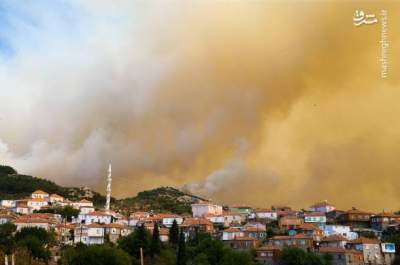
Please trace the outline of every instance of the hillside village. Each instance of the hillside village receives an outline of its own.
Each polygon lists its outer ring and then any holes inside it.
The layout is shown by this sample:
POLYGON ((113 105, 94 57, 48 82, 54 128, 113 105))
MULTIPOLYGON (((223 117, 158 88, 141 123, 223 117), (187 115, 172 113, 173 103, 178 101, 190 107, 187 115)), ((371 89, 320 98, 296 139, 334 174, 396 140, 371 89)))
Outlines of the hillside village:
POLYGON ((354 208, 349 210, 340 210, 326 201, 316 203, 305 210, 295 210, 287 206, 272 206, 268 208, 254 208, 242 205, 222 206, 205 201, 191 204, 192 214, 175 214, 168 212, 136 211, 125 215, 113 210, 96 209, 90 200, 71 201, 57 194, 50 194, 42 190, 36 190, 27 198, 0 201, 0 225, 9 222, 15 224, 17 232, 31 226, 54 232, 57 244, 51 250, 53 254, 52 260, 56 261, 59 257, 58 249, 63 246, 80 244, 91 245, 104 244, 108 242, 117 243, 119 239, 128 235, 140 227, 144 228, 151 234, 156 225, 161 243, 168 243, 172 226, 178 226, 184 235, 186 241, 192 240, 199 232, 208 234, 215 240, 221 241, 228 247, 237 251, 252 250, 256 261, 260 264, 279 265, 281 252, 288 248, 297 248, 320 255, 330 255, 332 265, 350 265, 372 264, 381 265, 392 264, 396 255, 395 244, 383 241, 382 236, 385 231, 397 231, 400 226, 400 216, 393 213, 372 213, 354 208), (77 210, 75 216, 63 216, 57 213, 51 213, 51 209, 61 209, 70 208, 77 210))

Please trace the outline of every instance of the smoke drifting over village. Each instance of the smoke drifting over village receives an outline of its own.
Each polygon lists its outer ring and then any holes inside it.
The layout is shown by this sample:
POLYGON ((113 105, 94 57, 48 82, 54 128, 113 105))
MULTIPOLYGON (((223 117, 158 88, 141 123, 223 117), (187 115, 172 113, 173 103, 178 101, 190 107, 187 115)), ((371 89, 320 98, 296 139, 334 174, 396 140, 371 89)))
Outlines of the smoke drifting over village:
POLYGON ((0 8, 8 11, 0 33, 0 163, 14 166, 22 172, 47 178, 65 185, 87 185, 100 191, 104 190, 108 161, 113 163, 113 195, 119 197, 130 196, 143 189, 165 185, 186 188, 219 202, 230 203, 241 202, 255 205, 288 204, 298 206, 326 199, 345 209, 353 205, 371 209, 384 205, 389 209, 399 209, 400 141, 400 114, 399 49, 389 48, 389 70, 387 79, 380 78, 379 50, 380 26, 355 27, 351 21, 354 10, 361 8, 377 14, 383 8, 388 9, 389 47, 399 47, 399 17, 391 16, 391 12, 400 8, 396 3, 338 3, 231 2, 195 1, 185 4, 164 1, 148 2, 115 1, 109 2, 73 1, 60 8, 59 3, 33 4, 4 3, 0 8))

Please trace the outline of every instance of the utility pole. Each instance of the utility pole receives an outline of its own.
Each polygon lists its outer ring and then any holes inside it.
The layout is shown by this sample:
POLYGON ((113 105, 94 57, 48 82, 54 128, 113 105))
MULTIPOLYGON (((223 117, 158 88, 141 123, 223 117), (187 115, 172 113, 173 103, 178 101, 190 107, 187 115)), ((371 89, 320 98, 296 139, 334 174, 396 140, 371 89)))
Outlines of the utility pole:
POLYGON ((144 265, 143 253, 143 249, 141 246, 140 251, 140 255, 141 265, 144 265))

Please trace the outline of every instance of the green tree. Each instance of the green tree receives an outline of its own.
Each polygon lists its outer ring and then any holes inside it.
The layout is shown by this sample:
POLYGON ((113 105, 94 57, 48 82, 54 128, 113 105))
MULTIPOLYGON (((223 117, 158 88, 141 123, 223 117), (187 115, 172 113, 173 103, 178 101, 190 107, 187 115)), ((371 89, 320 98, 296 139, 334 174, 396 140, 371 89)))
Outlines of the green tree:
POLYGON ((217 240, 213 240, 208 236, 209 237, 204 237, 194 249, 193 253, 203 253, 207 256, 208 260, 209 265, 218 265, 222 259, 226 250, 223 243, 221 241, 217 240))
POLYGON ((159 229, 157 222, 156 224, 155 222, 153 230, 152 239, 150 245, 150 254, 153 255, 157 254, 156 255, 160 254, 161 249, 161 245, 159 229))
POLYGON ((48 232, 44 228, 31 227, 23 228, 15 234, 15 240, 18 246, 24 248, 28 251, 29 255, 29 263, 30 265, 33 259, 38 259, 47 262, 51 257, 50 251, 47 249, 47 245, 54 242, 54 238, 53 234, 48 232))
POLYGON ((254 263, 252 257, 250 253, 245 251, 238 251, 230 250, 225 252, 220 264, 223 265, 253 265, 254 263))
POLYGON ((4 165, 0 165, 0 175, 6 175, 17 174, 17 171, 13 168, 10 166, 4 165))
POLYGON ((179 240, 178 247, 176 264, 179 265, 185 265, 186 263, 186 247, 185 236, 182 230, 179 235, 179 240))
POLYGON ((127 265, 132 264, 132 260, 128 254, 122 250, 115 247, 110 246, 106 245, 98 245, 94 246, 81 246, 73 248, 73 247, 66 249, 62 254, 61 264, 64 265, 127 265))
POLYGON ((197 255, 196 255, 192 262, 193 265, 209 265, 208 258, 206 254, 202 253, 201 253, 197 255))
POLYGON ((62 208, 61 208, 58 213, 62 216, 62 218, 68 222, 71 222, 73 217, 75 217, 76 218, 79 214, 79 210, 74 208, 70 206, 66 206, 62 208))
POLYGON ((317 254, 310 252, 305 252, 304 250, 297 248, 284 248, 281 254, 281 260, 283 265, 326 265, 326 260, 321 256, 317 254))
POLYGON ((175 219, 169 231, 169 242, 173 245, 178 245, 179 241, 179 228, 177 223, 175 219))
POLYGON ((305 263, 306 257, 306 253, 304 250, 297 248, 286 248, 282 250, 281 256, 281 260, 284 265, 308 265, 306 264, 305 263))
POLYGON ((4 253, 5 263, 6 265, 8 262, 9 255, 12 255, 12 259, 14 258, 15 242, 13 235, 16 229, 16 226, 10 222, 0 225, 0 250, 4 253))
POLYGON ((149 237, 150 237, 143 224, 143 225, 139 226, 134 232, 127 236, 122 238, 118 241, 118 246, 123 250, 133 257, 138 258, 140 258, 140 248, 142 248, 144 253, 144 255, 148 254, 149 246, 149 237))

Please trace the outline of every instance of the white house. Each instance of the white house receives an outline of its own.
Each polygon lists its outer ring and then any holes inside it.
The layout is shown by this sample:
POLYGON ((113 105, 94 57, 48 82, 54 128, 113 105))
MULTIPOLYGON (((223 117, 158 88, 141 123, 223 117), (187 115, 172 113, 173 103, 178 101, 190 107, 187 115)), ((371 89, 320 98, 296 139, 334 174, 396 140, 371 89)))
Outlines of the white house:
POLYGON ((48 231, 52 226, 53 228, 55 224, 50 220, 45 218, 36 218, 21 216, 20 218, 16 219, 14 223, 17 227, 17 231, 21 230, 22 228, 29 227, 33 227, 42 228, 48 231))
POLYGON ((61 196, 57 194, 51 194, 49 198, 50 203, 51 203, 54 204, 52 203, 62 202, 64 201, 64 197, 61 196))
POLYGON ((72 206, 77 209, 80 209, 82 207, 93 207, 93 202, 89 201, 85 199, 83 199, 77 202, 72 202, 72 206))
POLYGON ((349 240, 353 240, 358 238, 358 234, 356 232, 352 232, 350 226, 340 225, 325 225, 322 227, 325 236, 340 235, 344 237, 349 240))
POLYGON ((15 218, 15 216, 10 214, 0 214, 0 225, 5 223, 13 221, 15 218))
POLYGON ((259 208, 254 211, 255 215, 255 218, 260 219, 266 219, 273 220, 277 220, 278 216, 277 217, 277 212, 271 209, 265 209, 259 208))
POLYGON ((80 214, 85 215, 87 214, 95 211, 95 208, 93 207, 80 207, 80 214))
POLYGON ((104 212, 96 211, 85 214, 80 214, 78 215, 78 219, 80 223, 89 224, 95 223, 104 224, 108 224, 112 223, 113 218, 111 214, 104 212))
POLYGON ((37 190, 35 191, 31 194, 31 198, 35 198, 33 199, 37 198, 47 200, 49 199, 49 194, 41 190, 37 190))
POLYGON ((15 208, 16 206, 16 200, 1 200, 1 204, 0 204, 2 207, 9 208, 15 208))
POLYGON ((150 213, 146 212, 135 212, 131 214, 128 220, 128 225, 134 227, 139 223, 139 221, 146 219, 150 216, 150 213))
POLYGON ((27 205, 31 210, 31 211, 35 210, 39 210, 43 207, 48 206, 48 202, 45 199, 41 198, 32 198, 27 200, 27 205))
POLYGON ((241 223, 242 219, 242 215, 241 215, 238 213, 227 212, 223 212, 223 213, 219 215, 211 214, 205 215, 205 218, 212 222, 213 224, 217 224, 222 225, 226 227, 230 226, 230 224, 235 223, 241 223))
POLYGON ((161 224, 166 227, 171 227, 174 221, 176 221, 178 225, 181 225, 183 222, 183 218, 181 216, 172 214, 158 214, 157 217, 160 218, 161 218, 161 224))
POLYGON ((221 215, 223 211, 223 210, 222 206, 210 203, 197 203, 191 205, 192 209, 193 217, 201 217, 205 216, 209 214, 221 215))
POLYGON ((319 202, 309 207, 309 211, 314 212, 321 212, 326 213, 335 210, 335 207, 327 202, 328 201, 322 201, 324 202, 319 202))
POLYGON ((30 209, 27 204, 27 200, 21 200, 16 202, 16 207, 12 210, 15 211, 17 213, 22 214, 24 215, 29 214, 30 210, 30 209))
POLYGON ((74 243, 82 243, 88 245, 100 244, 104 244, 105 228, 101 225, 93 223, 92 224, 86 225, 80 225, 75 227, 74 232, 74 243))
POLYGON ((128 226, 116 223, 110 223, 112 224, 103 225, 103 226, 105 229, 105 233, 106 235, 110 241, 111 242, 116 243, 119 238, 125 236, 129 235, 132 231, 128 226))
POLYGON ((242 237, 244 236, 244 232, 237 228, 229 228, 224 230, 223 229, 222 240, 224 241, 229 240, 233 240, 238 237, 242 237))
POLYGON ((305 213, 304 216, 304 222, 307 223, 324 224, 326 223, 326 218, 325 213, 319 212, 313 212, 309 213, 305 213))

